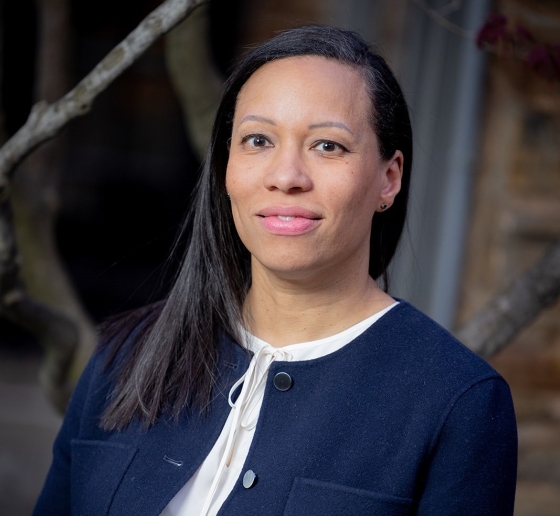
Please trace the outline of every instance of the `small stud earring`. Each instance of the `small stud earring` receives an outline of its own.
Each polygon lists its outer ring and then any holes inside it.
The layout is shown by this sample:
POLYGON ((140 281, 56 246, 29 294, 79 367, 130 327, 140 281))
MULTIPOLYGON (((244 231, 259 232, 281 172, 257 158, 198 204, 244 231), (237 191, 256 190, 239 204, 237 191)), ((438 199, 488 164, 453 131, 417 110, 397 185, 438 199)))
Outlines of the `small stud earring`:
POLYGON ((382 211, 386 210, 388 207, 388 205, 384 203, 380 205, 380 207, 382 211))

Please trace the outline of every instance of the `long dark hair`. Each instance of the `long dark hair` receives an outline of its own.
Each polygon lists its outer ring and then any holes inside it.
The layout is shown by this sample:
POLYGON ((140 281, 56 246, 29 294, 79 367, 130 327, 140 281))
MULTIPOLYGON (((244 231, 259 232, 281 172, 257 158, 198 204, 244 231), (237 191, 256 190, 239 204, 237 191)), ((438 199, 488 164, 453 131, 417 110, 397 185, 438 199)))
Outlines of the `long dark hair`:
POLYGON ((371 99, 371 123, 376 133, 382 158, 390 159, 398 149, 405 155, 401 190, 390 209, 382 213, 376 213, 372 224, 369 269, 371 277, 383 279, 384 289, 388 288, 387 268, 394 254, 402 232, 406 215, 412 159, 412 134, 407 105, 398 82, 382 57, 373 52, 359 36, 351 32, 324 26, 311 25, 285 31, 253 49, 236 66, 226 83, 213 128, 206 160, 196 191, 192 208, 184 226, 192 231, 184 259, 173 287, 165 301, 155 306, 108 323, 105 327, 105 340, 113 342, 110 358, 114 357, 122 340, 139 321, 143 321, 142 331, 117 371, 117 386, 102 419, 102 426, 107 430, 124 428, 137 416, 146 425, 152 425, 164 409, 176 416, 186 407, 203 411, 211 398, 217 364, 220 333, 225 331, 240 343, 239 327, 243 303, 251 281, 250 256, 237 235, 225 189, 225 177, 228 158, 228 145, 238 93, 252 74, 266 63, 283 58, 311 55, 333 59, 357 69, 365 79, 371 99))

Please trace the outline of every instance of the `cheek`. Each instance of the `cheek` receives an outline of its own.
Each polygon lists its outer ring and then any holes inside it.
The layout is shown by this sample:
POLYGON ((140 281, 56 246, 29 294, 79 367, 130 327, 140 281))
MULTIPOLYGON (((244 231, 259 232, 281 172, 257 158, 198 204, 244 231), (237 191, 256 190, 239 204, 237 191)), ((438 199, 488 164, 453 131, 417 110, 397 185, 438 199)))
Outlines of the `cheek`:
POLYGON ((369 243, 372 222, 376 207, 375 200, 375 188, 361 184, 358 188, 354 188, 350 191, 343 198, 339 198, 337 203, 339 212, 336 217, 337 220, 335 232, 337 236, 332 244, 338 249, 343 250, 345 249, 350 250, 369 243))
POLYGON ((229 198, 230 206, 235 226, 239 234, 239 212, 237 204, 237 190, 238 182, 234 167, 231 167, 229 163, 226 170, 225 183, 225 187, 229 198))
POLYGON ((230 165, 229 161, 226 169, 225 182, 226 191, 227 191, 229 195, 234 188, 235 184, 235 174, 234 167, 230 165))
POLYGON ((225 182, 226 188, 231 197, 235 196, 238 198, 246 197, 255 188, 256 180, 254 167, 246 163, 239 159, 231 159, 228 163, 226 170, 225 182))
POLYGON ((357 179, 353 176, 344 183, 329 189, 328 196, 332 199, 338 199, 336 203, 341 215, 351 218, 350 223, 362 224, 364 218, 371 220, 375 211, 379 193, 374 177, 368 176, 364 179, 355 181, 357 179))
POLYGON ((242 174, 238 167, 232 167, 228 165, 225 184, 227 192, 230 196, 229 200, 234 224, 238 234, 246 247, 247 245, 247 232, 251 229, 247 226, 249 222, 248 218, 251 211, 251 195, 248 187, 246 174, 242 174))

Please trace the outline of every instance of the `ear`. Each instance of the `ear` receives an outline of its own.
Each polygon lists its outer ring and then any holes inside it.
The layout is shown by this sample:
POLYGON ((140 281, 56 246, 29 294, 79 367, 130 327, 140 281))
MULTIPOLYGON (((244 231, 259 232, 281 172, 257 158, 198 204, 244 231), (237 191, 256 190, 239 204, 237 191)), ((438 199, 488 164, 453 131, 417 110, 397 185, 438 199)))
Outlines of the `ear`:
POLYGON ((382 182, 382 187, 379 199, 379 205, 375 211, 381 212, 386 211, 393 203, 396 196, 399 192, 401 188, 401 182, 403 173, 404 157, 401 151, 397 150, 393 156, 393 157, 386 161, 382 170, 383 175, 382 182))

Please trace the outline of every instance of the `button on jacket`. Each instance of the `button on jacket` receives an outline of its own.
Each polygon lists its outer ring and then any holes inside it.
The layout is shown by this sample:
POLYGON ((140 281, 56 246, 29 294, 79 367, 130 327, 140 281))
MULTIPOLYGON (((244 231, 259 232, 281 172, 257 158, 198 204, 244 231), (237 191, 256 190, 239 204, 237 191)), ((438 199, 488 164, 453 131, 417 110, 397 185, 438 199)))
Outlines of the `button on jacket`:
MULTIPOLYGON (((493 516, 512 515, 516 473, 517 435, 511 398, 507 384, 489 365, 459 343, 441 327, 403 301, 362 334, 337 352, 317 359, 292 363, 277 361, 271 365, 256 431, 242 474, 218 514, 235 516, 446 515, 493 516)), ((202 418, 186 411, 178 422, 164 417, 147 431, 137 422, 120 432, 101 431, 98 423, 112 388, 110 372, 104 371, 104 352, 97 353, 88 365, 76 389, 54 448, 54 461, 33 515, 126 516, 158 516, 177 492, 196 471, 213 446, 229 414, 228 390, 246 369, 251 357, 227 336, 222 337, 218 381, 210 413, 202 418)), ((136 337, 134 331, 123 348, 123 354, 133 345, 136 337)))

